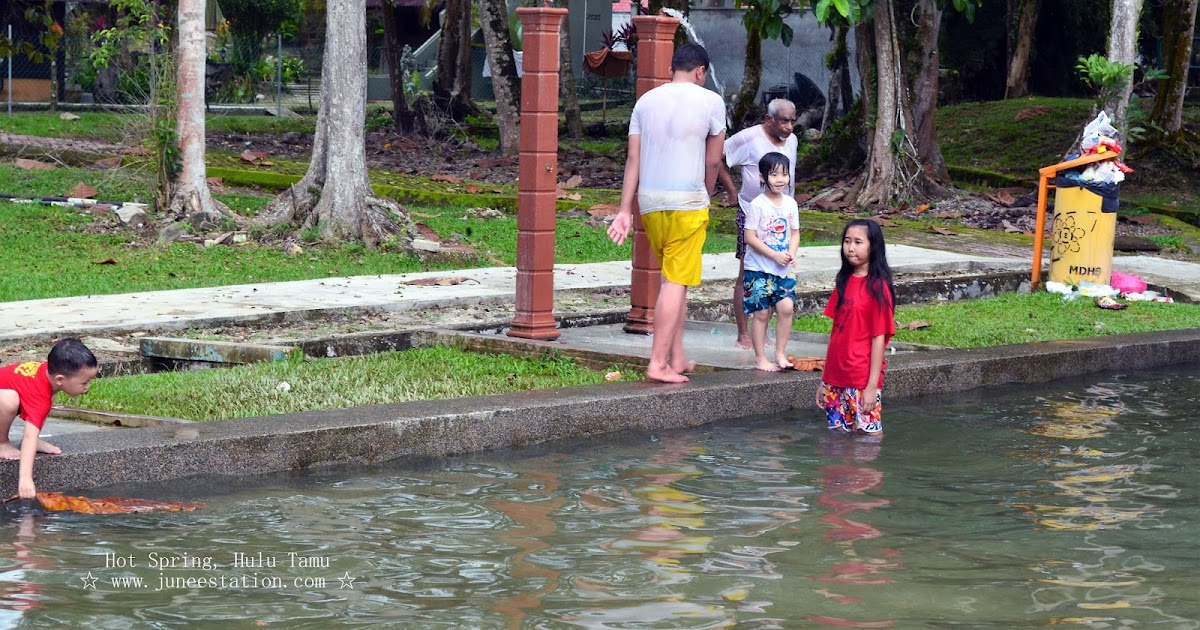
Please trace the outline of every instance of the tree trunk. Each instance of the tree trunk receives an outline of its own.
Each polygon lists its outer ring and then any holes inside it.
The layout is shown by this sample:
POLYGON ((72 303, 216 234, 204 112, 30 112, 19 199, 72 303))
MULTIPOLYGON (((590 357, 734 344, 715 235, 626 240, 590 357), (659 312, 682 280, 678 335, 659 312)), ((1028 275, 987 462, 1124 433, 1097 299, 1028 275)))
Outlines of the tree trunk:
POLYGON ((519 151, 519 119, 520 87, 508 27, 508 12, 505 0, 479 0, 479 12, 480 26, 483 33, 496 103, 501 154, 515 157, 519 151))
POLYGON ((471 0, 453 0, 461 5, 461 11, 466 17, 459 22, 459 45, 455 59, 457 65, 453 84, 451 90, 452 112, 463 117, 470 113, 475 113, 476 109, 471 94, 473 66, 472 59, 472 42, 471 0))
MULTIPOLYGON (((560 80, 562 104, 565 116, 568 136, 576 141, 582 139, 583 133, 582 117, 575 80, 574 66, 575 60, 572 55, 570 37, 570 28, 567 20, 563 20, 560 30, 560 80)), ((560 6, 566 7, 566 0, 556 3, 560 6)))
POLYGON ((761 82, 762 56, 762 39, 758 33, 747 33, 745 52, 745 61, 743 78, 738 92, 734 99, 732 110, 732 124, 738 130, 746 127, 748 122, 745 118, 752 108, 761 82))
MULTIPOLYGON (((1113 0, 1108 49, 1108 60, 1135 66, 1137 53, 1137 29, 1143 0, 1113 0)), ((1131 77, 1119 95, 1105 105, 1104 109, 1111 113, 1114 127, 1118 130, 1118 138, 1122 145, 1127 145, 1128 131, 1127 111, 1132 90, 1133 77, 1131 77)))
POLYGON ((177 12, 178 28, 178 46, 175 57, 177 65, 176 76, 177 109, 176 133, 182 166, 170 190, 168 212, 176 217, 185 218, 194 225, 200 226, 205 222, 215 225, 224 217, 234 217, 229 209, 213 198, 207 184, 205 156, 206 147, 205 92, 206 43, 205 38, 205 0, 179 0, 177 12))
POLYGON ((827 66, 830 71, 830 78, 820 131, 823 137, 833 122, 846 111, 851 103, 847 100, 852 98, 852 92, 847 93, 843 88, 843 83, 848 85, 849 65, 847 39, 848 25, 838 19, 832 28, 833 32, 834 46, 827 58, 827 66))
POLYGON ((393 107, 394 129, 399 133, 406 134, 416 131, 416 120, 405 91, 405 80, 402 64, 402 45, 399 40, 394 7, 390 0, 384 2, 381 7, 381 11, 385 42, 385 51, 389 73, 389 77, 393 107))
MULTIPOLYGON (((911 100, 905 75, 893 0, 880 0, 876 5, 873 27, 875 50, 876 102, 874 130, 868 147, 867 165, 861 177, 863 182, 856 199, 856 205, 867 207, 924 200, 940 191, 940 186, 930 178, 916 143, 916 127, 913 116, 916 101, 911 100)), ((919 8, 932 6, 935 0, 919 0, 919 8)), ((929 50, 930 43, 925 42, 925 51, 929 50)), ((936 93, 928 98, 936 99, 936 93)))
POLYGON ((1030 58, 1036 24, 1041 6, 1041 0, 1014 0, 1017 4, 1014 10, 1013 19, 1010 23, 1011 45, 1005 93, 1005 99, 1026 97, 1029 93, 1028 86, 1028 74, 1030 58))
POLYGON ((442 18, 437 59, 437 75, 433 87, 435 98, 441 103, 450 103, 451 94, 457 75, 458 65, 457 61, 460 48, 470 43, 462 41, 462 31, 461 26, 464 21, 470 23, 470 13, 464 14, 461 0, 447 0, 442 18))
POLYGON ((1182 0, 1164 5, 1164 35, 1163 39, 1164 57, 1164 64, 1169 74, 1168 78, 1160 83, 1150 118, 1168 134, 1177 133, 1182 127, 1182 117, 1184 98, 1187 92, 1187 82, 1192 50, 1198 4, 1198 0, 1182 0))
MULTIPOLYGON (((906 56, 909 61, 903 74, 914 77, 906 98, 912 101, 913 140, 916 147, 923 174, 940 186, 948 182, 949 176, 936 134, 935 120, 939 90, 939 75, 940 57, 938 43, 942 13, 937 0, 917 0, 916 10, 908 15, 915 20, 916 29, 914 37, 901 37, 900 42, 909 42, 912 47, 906 56)), ((905 20, 903 24, 912 25, 913 20, 905 20)))
POLYGON ((366 107, 366 47, 365 0, 331 0, 327 6, 327 37, 323 61, 321 101, 309 170, 301 180, 279 195, 256 218, 256 223, 264 225, 291 223, 303 228, 317 227, 322 238, 329 240, 358 240, 372 247, 392 240, 403 251, 411 251, 411 241, 417 232, 403 208, 389 200, 375 197, 367 177, 364 130, 366 107))

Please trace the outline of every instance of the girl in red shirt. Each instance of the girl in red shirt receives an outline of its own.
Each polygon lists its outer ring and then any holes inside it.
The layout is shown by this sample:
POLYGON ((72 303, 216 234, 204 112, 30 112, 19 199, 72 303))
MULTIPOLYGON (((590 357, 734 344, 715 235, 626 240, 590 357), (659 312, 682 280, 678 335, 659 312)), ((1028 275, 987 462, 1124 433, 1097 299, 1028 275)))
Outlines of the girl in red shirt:
POLYGON ((825 410, 830 430, 881 436, 883 428, 881 418, 881 393, 885 366, 884 351, 895 331, 893 275, 887 262, 883 233, 878 224, 868 220, 856 219, 848 223, 843 232, 840 269, 836 277, 835 288, 824 312, 833 322, 822 379, 816 395, 816 404, 825 410))

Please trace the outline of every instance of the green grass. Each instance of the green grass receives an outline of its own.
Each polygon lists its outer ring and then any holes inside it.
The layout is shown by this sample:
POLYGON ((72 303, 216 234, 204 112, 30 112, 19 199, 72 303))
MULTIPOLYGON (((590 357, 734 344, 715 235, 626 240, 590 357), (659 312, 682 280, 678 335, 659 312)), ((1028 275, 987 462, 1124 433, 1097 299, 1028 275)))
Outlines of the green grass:
MULTIPOLYGON (((93 217, 69 208, 0 203, 0 231, 4 236, 5 265, 0 270, 0 301, 190 288, 256 282, 296 280, 336 276, 402 273, 427 269, 418 259, 364 249, 361 245, 305 246, 303 255, 289 256, 278 248, 254 246, 204 248, 192 243, 175 243, 163 248, 145 245, 155 237, 126 230, 106 233, 87 233, 93 217), (94 264, 109 259, 117 264, 94 264), (130 247, 136 241, 143 245, 130 247)), ((442 262, 431 269, 445 269, 460 266, 442 262)))
MULTIPOLYGON (((0 116, 0 131, 16 134, 56 138, 92 139, 97 141, 137 143, 147 134, 150 124, 148 115, 143 113, 73 112, 79 120, 62 120, 60 115, 41 112, 17 112, 10 116, 0 116)), ((310 134, 315 132, 315 117, 309 116, 293 117, 283 117, 239 115, 217 115, 206 118, 206 128, 210 132, 252 133, 275 132, 296 132, 310 134)))
POLYGON ((152 179, 149 172, 131 168, 102 170, 68 167, 62 167, 50 170, 29 170, 16 168, 10 164, 0 164, 0 192, 26 197, 62 196, 79 181, 97 188, 96 198, 117 201, 131 201, 137 198, 144 203, 152 200, 152 179))
POLYGON ((1040 167, 1057 163, 1090 119, 1091 101, 1086 99, 1072 99, 1032 97, 1005 101, 965 103, 937 108, 937 125, 941 148, 946 162, 956 166, 995 172, 1037 182, 1040 167), (1036 107, 1050 107, 1050 112, 1018 122, 1013 119, 1021 112, 1036 107))
MULTIPOLYGON (((1200 305, 1133 302, 1122 312, 1099 309, 1090 298, 1079 297, 1072 301, 1064 301, 1061 296, 1044 292, 1029 294, 1006 294, 989 299, 969 300, 923 305, 900 306, 895 314, 897 322, 926 321, 930 327, 915 330, 899 329, 895 341, 960 348, 972 348, 1142 332, 1196 328, 1200 323, 1200 305)), ((797 317, 793 329, 810 332, 830 333, 831 320, 816 314, 797 317)))
MULTIPOLYGON (((332 359, 296 359, 213 370, 164 373, 94 380, 89 393, 79 398, 62 398, 57 402, 91 409, 198 420, 215 420, 409 401, 472 396, 538 389, 604 383, 604 372, 586 369, 565 358, 520 359, 505 355, 480 355, 441 346, 363 356, 332 359), (279 384, 287 382, 290 391, 283 391, 279 384)), ((641 375, 624 371, 624 380, 640 380, 641 375)))
MULTIPOLYGON (((303 255, 289 256, 278 247, 249 244, 235 247, 224 246, 208 248, 184 241, 160 248, 152 244, 156 235, 125 229, 98 231, 91 228, 95 217, 70 208, 25 204, 0 203, 0 231, 4 236, 5 265, 0 270, 0 301, 149 291, 359 275, 392 274, 434 270, 516 264, 517 236, 515 216, 492 220, 467 219, 465 207, 409 208, 427 217, 415 217, 447 240, 457 233, 476 250, 478 257, 427 264, 416 258, 367 249, 358 244, 305 243, 303 255), (112 258, 117 264, 95 264, 112 258)), ((604 226, 587 226, 583 217, 560 218, 556 230, 556 262, 581 263, 629 259, 631 253, 630 243, 618 248, 607 239, 604 226)), ((704 252, 733 251, 735 238, 711 224, 704 252)), ((237 208, 257 210, 268 198, 243 195, 217 195, 237 208)))

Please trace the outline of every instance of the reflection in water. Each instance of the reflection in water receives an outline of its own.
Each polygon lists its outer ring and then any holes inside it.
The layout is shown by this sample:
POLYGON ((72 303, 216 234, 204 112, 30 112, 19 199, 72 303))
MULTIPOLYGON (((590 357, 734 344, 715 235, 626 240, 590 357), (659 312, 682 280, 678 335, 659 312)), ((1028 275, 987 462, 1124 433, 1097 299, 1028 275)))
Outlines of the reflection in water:
MULTIPOLYGON (((858 542, 880 538, 885 534, 877 528, 847 516, 852 513, 869 511, 891 505, 893 500, 884 498, 870 499, 865 495, 878 491, 885 476, 882 471, 865 465, 879 458, 882 439, 828 433, 821 442, 823 454, 841 461, 822 466, 819 470, 824 492, 819 498, 818 505, 831 509, 819 519, 831 527, 824 536, 842 553, 846 560, 830 566, 827 573, 816 577, 818 581, 832 585, 827 589, 818 590, 818 594, 844 605, 855 605, 865 602, 870 590, 893 583, 886 571, 902 566, 896 560, 901 554, 893 549, 883 548, 878 550, 878 556, 873 556, 871 550, 861 549, 858 542), (850 585, 865 586, 863 596, 853 596, 828 589, 841 589, 850 585)), ((893 620, 852 620, 846 618, 811 614, 806 616, 809 621, 833 627, 878 628, 894 626, 893 620)))
MULTIPOLYGON (((109 516, 62 514, 0 516, 0 559, 0 626, 105 628, 274 627, 321 629, 348 624, 387 628, 558 628, 1029 627, 1069 623, 1095 628, 1200 628, 1200 576, 1194 523, 1200 520, 1200 471, 1193 465, 1200 438, 1192 412, 1200 400, 1200 370, 1122 377, 1030 393, 1028 388, 988 400, 963 399, 893 407, 895 426, 885 446, 862 438, 827 434, 817 414, 648 435, 637 434, 507 454, 491 453, 436 462, 425 467, 306 473, 220 486, 164 499, 202 499, 205 511, 109 516), (276 578, 279 588, 213 589, 201 584, 157 588, 162 577, 174 585, 241 574, 276 578), (146 566, 150 553, 213 558, 213 566, 162 570, 146 566), (275 557, 277 565, 246 569, 229 566, 234 552, 275 557), (292 552, 329 561, 326 568, 287 567, 292 552), (109 556, 136 558, 134 566, 108 566, 109 556)), ((135 487, 124 495, 155 496, 135 487)), ((178 483, 170 493, 198 487, 178 483)))
MULTIPOLYGON (((1036 417, 1030 432, 1041 437, 1035 459, 1041 461, 1052 475, 1040 481, 1054 490, 1038 494, 1039 503, 1015 504, 1039 526, 1051 530, 1089 532, 1130 527, 1144 531, 1163 527, 1165 509, 1146 499, 1174 498, 1179 492, 1166 484, 1144 482, 1139 478, 1156 468, 1138 448, 1126 450, 1106 450, 1103 443, 1112 442, 1113 434, 1127 430, 1119 420, 1131 413, 1124 398, 1149 392, 1142 386, 1090 386, 1084 395, 1043 400, 1045 412, 1036 417)), ((1073 559, 1057 558, 1043 560, 1034 567, 1041 585, 1032 592, 1034 612, 1091 611, 1122 611, 1137 607, 1149 609, 1176 623, 1187 621, 1156 609, 1166 595, 1154 585, 1165 567, 1129 552, 1122 546, 1102 543, 1095 534, 1089 533, 1071 550, 1073 559)), ((1050 623, 1085 623, 1094 627, 1105 627, 1118 622, 1118 617, 1070 614, 1053 618, 1050 623)), ((1198 627, 1194 621, 1177 627, 1198 627)))

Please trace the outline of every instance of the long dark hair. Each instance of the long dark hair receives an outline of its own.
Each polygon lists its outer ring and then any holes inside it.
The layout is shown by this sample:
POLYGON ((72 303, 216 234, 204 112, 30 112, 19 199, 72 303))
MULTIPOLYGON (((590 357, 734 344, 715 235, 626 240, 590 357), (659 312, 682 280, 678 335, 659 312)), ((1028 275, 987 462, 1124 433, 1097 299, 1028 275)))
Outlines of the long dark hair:
MULTIPOLYGON (((862 227, 866 229, 870 248, 868 263, 867 288, 878 304, 894 312, 894 299, 895 293, 892 273, 886 258, 886 249, 883 232, 878 223, 863 218, 849 221, 843 230, 841 242, 844 242, 849 229, 853 227, 862 227)), ((846 257, 843 249, 839 246, 841 265, 836 277, 835 284, 838 296, 838 301, 836 307, 840 307, 845 294, 845 287, 854 270, 853 266, 846 257)))

